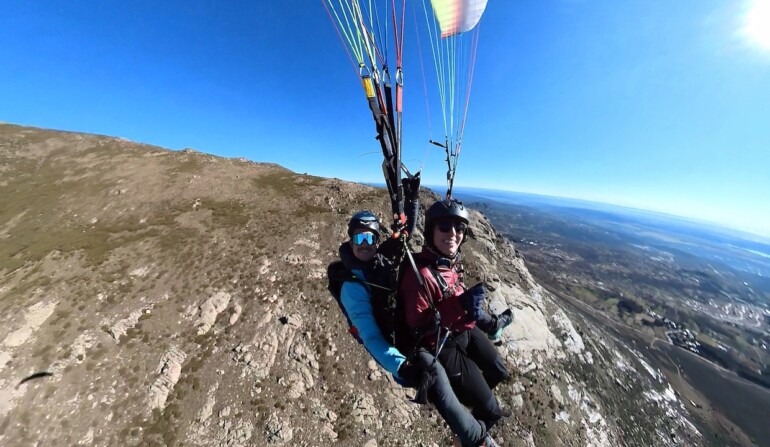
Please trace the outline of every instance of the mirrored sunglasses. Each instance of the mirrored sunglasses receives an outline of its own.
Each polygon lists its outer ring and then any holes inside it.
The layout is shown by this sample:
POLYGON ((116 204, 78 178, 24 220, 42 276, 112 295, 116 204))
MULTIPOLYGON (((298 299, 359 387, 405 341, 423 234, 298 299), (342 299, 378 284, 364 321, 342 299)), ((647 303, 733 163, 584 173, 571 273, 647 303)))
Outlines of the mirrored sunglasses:
POLYGON ((436 224, 436 228, 440 231, 444 233, 448 233, 453 227, 457 233, 463 233, 467 230, 467 225, 462 222, 456 222, 446 221, 444 222, 440 222, 436 224))
POLYGON ((362 245, 366 241, 369 245, 373 245, 378 241, 378 236, 371 232, 363 232, 355 234, 351 237, 351 240, 354 245, 362 245))

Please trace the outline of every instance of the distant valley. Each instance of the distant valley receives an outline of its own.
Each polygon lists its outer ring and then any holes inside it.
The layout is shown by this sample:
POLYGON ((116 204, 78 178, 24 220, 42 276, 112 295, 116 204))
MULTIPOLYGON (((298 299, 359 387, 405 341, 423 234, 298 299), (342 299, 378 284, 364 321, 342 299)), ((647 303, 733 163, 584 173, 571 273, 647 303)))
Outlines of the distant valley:
MULTIPOLYGON (((555 294, 633 336, 635 344, 641 340, 653 347, 647 354, 671 364, 671 374, 678 374, 709 403, 747 431, 761 446, 770 441, 770 432, 751 416, 770 412, 770 248, 770 243, 759 237, 655 213, 574 200, 483 190, 461 190, 456 194, 470 206, 484 212, 496 228, 516 244, 532 274, 555 294), (733 392, 750 396, 754 406, 737 411, 732 399, 723 398, 733 392), (709 362, 716 370, 730 373, 711 374, 706 381, 697 360, 709 362)), ((703 406, 693 401, 693 409, 703 406)))

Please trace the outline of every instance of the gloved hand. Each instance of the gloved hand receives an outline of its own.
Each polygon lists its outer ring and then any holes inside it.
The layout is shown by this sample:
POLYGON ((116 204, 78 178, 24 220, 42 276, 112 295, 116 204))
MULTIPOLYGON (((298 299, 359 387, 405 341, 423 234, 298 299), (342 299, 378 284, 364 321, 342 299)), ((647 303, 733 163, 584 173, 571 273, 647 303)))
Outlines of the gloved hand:
POLYGON ((419 384, 421 373, 421 367, 407 360, 402 363, 398 370, 397 374, 401 384, 408 387, 412 387, 416 388, 419 384))
POLYGON ((435 382, 437 377, 437 372, 436 368, 437 361, 434 360, 430 365, 420 365, 406 360, 399 368, 396 381, 403 386, 416 388, 416 394, 413 402, 420 404, 428 404, 428 392, 435 382))
POLYGON ((437 367, 438 361, 434 358, 431 363, 422 369, 415 397, 413 401, 419 404, 428 404, 428 393, 430 389, 434 384, 437 379, 437 367))
POLYGON ((476 321, 480 317, 482 310, 482 304, 485 299, 485 294, 483 286, 483 283, 479 283, 464 292, 464 293, 459 296, 460 304, 466 312, 469 321, 476 321))
POLYGON ((513 322, 514 318, 512 310, 509 308, 505 310, 505 311, 498 315, 494 316, 495 323, 490 329, 486 331, 489 339, 493 341, 498 341, 500 338, 505 327, 509 325, 513 322))
POLYGON ((414 201, 418 200, 420 184, 421 179, 419 171, 411 178, 403 178, 402 182, 405 200, 410 201, 414 201))

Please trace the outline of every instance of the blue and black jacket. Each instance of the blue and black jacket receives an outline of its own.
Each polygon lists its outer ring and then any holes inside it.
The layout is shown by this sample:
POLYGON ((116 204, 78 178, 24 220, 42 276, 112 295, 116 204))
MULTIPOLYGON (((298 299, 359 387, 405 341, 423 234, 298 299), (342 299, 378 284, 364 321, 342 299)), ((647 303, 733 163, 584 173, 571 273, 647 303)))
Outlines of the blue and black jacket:
POLYGON ((384 335, 390 330, 387 304, 383 300, 393 287, 390 283, 388 270, 399 267, 394 266, 382 255, 378 253, 374 259, 365 265, 355 257, 349 244, 345 243, 340 246, 340 256, 346 268, 359 280, 355 281, 346 281, 342 286, 340 300, 352 324, 356 329, 359 337, 364 346, 378 363, 390 373, 397 377, 397 371, 406 358, 384 335), (375 290, 380 287, 387 290, 375 290))
MULTIPOLYGON (((374 258, 365 264, 354 256, 349 243, 345 242, 339 247, 339 255, 344 265, 359 281, 345 281, 341 289, 340 301, 364 346, 377 363, 398 379, 398 369, 406 359, 405 355, 395 347, 392 339, 386 335, 395 331, 392 310, 387 302, 388 296, 394 297, 397 290, 396 275, 399 268, 400 250, 406 249, 400 240, 387 238, 379 247, 374 258)), ((406 213, 407 218, 406 227, 407 234, 411 235, 415 227, 418 202, 407 202, 406 213)))

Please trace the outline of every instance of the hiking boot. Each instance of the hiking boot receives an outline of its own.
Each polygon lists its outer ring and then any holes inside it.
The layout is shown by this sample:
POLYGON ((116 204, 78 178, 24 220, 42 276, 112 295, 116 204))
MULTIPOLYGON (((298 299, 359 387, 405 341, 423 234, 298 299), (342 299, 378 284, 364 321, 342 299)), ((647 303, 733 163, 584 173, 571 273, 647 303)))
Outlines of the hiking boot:
MULTIPOLYGON (((487 432, 482 439, 478 447, 500 447, 500 445, 496 443, 487 432)), ((453 439, 453 447, 463 447, 463 444, 458 436, 453 436, 452 441, 453 439)))
MULTIPOLYGON (((487 428, 485 422, 481 421, 482 420, 477 420, 477 421, 484 436, 478 445, 483 445, 484 440, 487 435, 487 428)), ((453 447, 466 447, 467 444, 464 445, 459 436, 455 435, 452 437, 453 447)))
POLYGON ((495 442, 493 438, 488 434, 486 434, 482 442, 479 446, 480 447, 502 447, 496 442, 495 442))
POLYGON ((514 318, 512 310, 510 308, 495 317, 497 325, 487 334, 489 339, 493 341, 498 341, 503 333, 504 328, 511 324, 513 322, 514 318))

